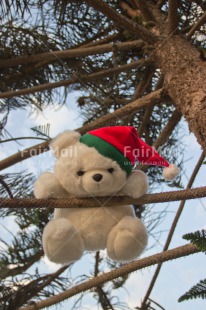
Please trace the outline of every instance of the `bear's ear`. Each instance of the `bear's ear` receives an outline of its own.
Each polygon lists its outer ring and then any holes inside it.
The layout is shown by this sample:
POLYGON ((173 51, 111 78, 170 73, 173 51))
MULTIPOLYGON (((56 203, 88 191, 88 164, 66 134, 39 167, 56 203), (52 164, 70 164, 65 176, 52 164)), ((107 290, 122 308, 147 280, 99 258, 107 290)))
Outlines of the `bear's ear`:
POLYGON ((81 136, 78 132, 68 130, 58 135, 55 139, 51 141, 50 146, 50 148, 53 152, 54 154, 58 159, 61 155, 61 151, 70 145, 72 145, 78 142, 81 136))

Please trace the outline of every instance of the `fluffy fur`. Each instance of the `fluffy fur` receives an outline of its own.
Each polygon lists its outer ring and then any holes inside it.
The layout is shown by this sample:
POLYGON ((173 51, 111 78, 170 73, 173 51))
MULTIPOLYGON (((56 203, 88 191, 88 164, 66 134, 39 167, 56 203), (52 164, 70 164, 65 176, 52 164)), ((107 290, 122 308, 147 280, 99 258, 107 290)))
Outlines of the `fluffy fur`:
POLYGON ((179 173, 179 169, 176 165, 172 164, 170 164, 169 167, 165 167, 163 170, 163 176, 165 179, 166 180, 173 180, 179 173))
POLYGON ((123 206, 109 207, 101 206, 98 200, 99 196, 117 196, 126 195, 137 198, 147 193, 148 183, 147 177, 142 171, 133 171, 128 178, 126 172, 122 170, 116 162, 99 154, 95 148, 88 147, 79 142, 80 135, 76 132, 66 131, 51 142, 51 148, 57 158, 54 169, 54 173, 47 172, 42 174, 35 184, 34 189, 35 198, 56 198, 79 197, 93 197, 100 208, 81 208, 55 209, 54 218, 46 226, 43 233, 43 244, 44 252, 50 260, 57 263, 66 264, 73 262, 81 258, 85 250, 90 251, 94 251, 106 248, 109 257, 116 261, 130 261, 137 257, 144 249, 147 243, 148 238, 146 229, 144 225, 140 220, 136 218, 132 207, 128 205, 123 206), (101 180, 96 180, 97 175, 101 175, 101 180))

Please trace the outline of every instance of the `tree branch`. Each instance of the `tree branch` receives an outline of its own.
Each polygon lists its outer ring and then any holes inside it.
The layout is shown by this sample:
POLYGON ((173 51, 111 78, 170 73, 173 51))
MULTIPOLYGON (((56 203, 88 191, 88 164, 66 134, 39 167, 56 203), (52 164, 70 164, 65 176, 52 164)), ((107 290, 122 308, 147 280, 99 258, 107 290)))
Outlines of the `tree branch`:
POLYGON ((0 183, 4 188, 8 194, 11 200, 12 199, 14 198, 11 190, 7 183, 4 181, 3 176, 0 175, 0 183))
POLYGON ((31 267, 31 266, 39 260, 44 253, 41 249, 40 251, 36 253, 32 256, 29 259, 22 267, 21 265, 11 269, 7 268, 1 268, 0 273, 0 279, 3 279, 9 277, 13 277, 19 274, 21 274, 31 267))
MULTIPOLYGON (((157 151, 158 149, 158 148, 165 144, 172 133, 174 129, 177 125, 181 119, 182 115, 176 108, 171 117, 163 129, 159 136, 154 143, 153 146, 157 151)), ((148 166, 140 163, 137 165, 137 169, 138 169, 145 172, 148 170, 148 166)), ((149 107, 147 108, 148 110, 149 108, 149 107)), ((141 130, 141 125, 140 128, 141 130)), ((149 106, 151 107, 153 106, 149 106)), ((149 112, 148 113, 149 115, 149 112)), ((141 135, 141 132, 140 133, 141 135)))
MULTIPOLYGON (((144 131, 148 131, 149 124, 150 118, 152 114, 154 107, 154 105, 152 105, 148 107, 147 106, 145 110, 143 119, 138 129, 138 134, 140 137, 142 136, 144 131)), ((164 79, 162 75, 161 75, 157 82, 155 90, 157 90, 163 87, 164 79)), ((151 78, 152 80, 152 75, 151 78)))
POLYGON ((206 9, 206 2, 203 0, 189 0, 190 3, 194 2, 199 6, 201 7, 204 12, 206 9))
POLYGON ((177 0, 169 0, 169 4, 168 17, 168 34, 176 34, 178 29, 178 13, 177 8, 178 10, 179 1, 177 0))
POLYGON ((18 310, 33 310, 40 309, 51 306, 71 297, 77 294, 91 289, 121 276, 127 275, 129 273, 154 265, 158 263, 167 261, 186 256, 199 252, 196 246, 191 244, 186 244, 188 245, 181 246, 171 250, 153 255, 133 262, 128 264, 126 264, 119 268, 103 274, 93 278, 85 282, 63 292, 55 296, 53 296, 47 299, 30 306, 25 307, 18 310))
POLYGON ((38 63, 46 61, 48 63, 64 60, 92 55, 107 53, 112 51, 114 47, 119 51, 126 51, 132 49, 140 49, 146 44, 141 40, 137 40, 133 41, 129 41, 121 43, 115 43, 105 44, 97 46, 81 48, 82 47, 67 50, 53 51, 27 56, 21 56, 13 58, 8 59, 4 59, 0 61, 0 68, 13 67, 20 65, 25 65, 38 63))
POLYGON ((112 305, 107 295, 107 294, 100 285, 96 287, 97 292, 99 297, 99 301, 101 305, 103 310, 115 310, 112 305))
POLYGON ((49 285, 68 268, 72 265, 70 263, 69 265, 63 266, 58 269, 58 270, 53 273, 49 274, 44 277, 45 279, 45 281, 44 281, 38 286, 37 287, 34 295, 30 297, 30 299, 34 296, 38 295, 36 294, 42 291, 43 289, 49 285))
POLYGON ((122 37, 122 33, 120 32, 116 32, 110 35, 107 34, 112 31, 112 27, 110 26, 106 27, 108 28, 103 27, 102 31, 98 32, 91 37, 83 41, 78 43, 78 44, 74 46, 74 48, 85 47, 93 46, 93 42, 95 46, 100 44, 96 44, 99 41, 106 39, 106 40, 108 39, 109 40, 103 43, 107 43, 108 43, 114 40, 119 39, 122 37), (110 39, 111 37, 111 41, 110 39))
POLYGON ((136 18, 139 15, 140 11, 130 6, 132 4, 128 4, 128 3, 124 1, 121 1, 118 3, 119 5, 128 16, 132 19, 136 18))
POLYGON ((0 145, 2 143, 14 141, 19 140, 31 139, 36 140, 48 140, 46 138, 34 137, 15 137, 17 138, 12 138, 4 140, 0 140, 0 145))
POLYGON ((158 37, 149 31, 145 28, 141 26, 129 19, 122 15, 118 13, 111 7, 103 1, 101 0, 86 0, 86 2, 96 10, 100 12, 106 16, 111 20, 115 22, 118 26, 127 30, 132 34, 139 37, 143 40, 151 44, 153 44, 157 42, 158 41, 158 37))
POLYGON ((144 195, 143 197, 135 199, 130 197, 122 196, 105 197, 85 198, 77 198, 55 199, 42 199, 26 198, 12 199, 4 198, 0 198, 0 208, 90 208, 108 206, 112 207, 119 205, 140 205, 154 203, 159 203, 189 199, 194 199, 199 198, 206 197, 206 186, 197 188, 174 191, 144 195))
MULTIPOLYGON (((100 39, 99 39, 95 41, 92 40, 90 43, 86 43, 80 46, 82 47, 89 48, 87 47, 99 46, 103 44, 106 44, 118 39, 122 38, 123 37, 122 33, 118 33, 120 32, 116 33, 115 33, 107 37, 100 39)), ((113 44, 115 44, 114 42, 113 44)))
MULTIPOLYGON (((178 221, 181 215, 186 202, 186 200, 182 200, 179 207, 177 211, 171 227, 165 244, 163 250, 163 252, 167 250, 168 250, 170 243, 176 227, 178 221)), ((145 309, 146 303, 151 293, 157 278, 161 269, 162 265, 162 263, 159 263, 155 271, 152 279, 149 286, 142 303, 141 308, 143 310, 145 309)), ((199 170, 204 160, 205 156, 205 155, 204 151, 203 151, 192 174, 188 183, 186 189, 190 189, 191 188, 199 170)))
POLYGON ((144 93, 147 88, 151 82, 153 75, 155 71, 154 65, 153 67, 151 63, 151 66, 148 66, 145 73, 143 77, 136 88, 132 97, 133 100, 140 98, 144 93))
POLYGON ((149 125, 150 120, 154 107, 152 104, 151 106, 147 107, 146 108, 144 113, 144 117, 138 129, 138 133, 139 137, 142 137, 143 133, 145 129, 145 126, 146 128, 148 124, 149 125))
POLYGON ((146 1, 144 0, 137 0, 134 2, 136 2, 145 19, 148 21, 154 21, 155 23, 155 19, 146 1))
MULTIPOLYGON (((108 123, 112 123, 119 119, 124 117, 130 113, 133 113, 146 106, 149 106, 155 104, 160 103, 161 100, 164 94, 164 89, 159 90, 151 93, 146 96, 118 109, 111 113, 99 118, 93 122, 82 127, 76 130, 82 134, 83 134, 89 131, 100 127, 108 123)), ((50 140, 49 140, 31 147, 27 148, 1 161, 0 162, 0 170, 2 170, 31 157, 38 155, 44 152, 49 150, 49 144, 50 140)))
POLYGON ((206 11, 200 18, 193 26, 190 30, 187 35, 187 38, 190 39, 197 30, 203 25, 206 20, 206 11))
POLYGON ((29 88, 12 91, 11 91, 0 93, 0 98, 9 98, 30 94, 37 92, 42 92, 42 91, 70 85, 81 82, 86 82, 95 81, 102 78, 106 76, 111 76, 116 73, 119 73, 130 70, 142 65, 147 65, 151 63, 153 61, 149 58, 147 59, 141 59, 130 63, 106 70, 104 70, 97 72, 89 74, 82 75, 74 74, 74 76, 69 80, 64 80, 52 83, 40 84, 42 85, 34 86, 29 88))
POLYGON ((30 282, 29 283, 19 287, 18 289, 13 292, 10 293, 10 296, 6 296, 7 300, 6 304, 10 305, 9 309, 19 309, 22 305, 26 303, 32 298, 38 296, 38 295, 43 289, 49 285, 59 277, 61 273, 63 273, 70 265, 66 266, 64 266, 58 269, 56 272, 42 276, 30 282))
POLYGON ((157 8, 160 9, 161 9, 161 8, 164 4, 166 1, 164 0, 158 0, 157 3, 157 8))
MULTIPOLYGON (((100 285, 96 287, 96 291, 98 295, 100 304, 101 304, 103 310, 109 310, 107 309, 113 310, 115 310, 114 309, 108 297, 106 292, 103 289, 100 285)), ((95 257, 95 264, 94 275, 95 277, 98 276, 99 270, 98 266, 99 264, 100 255, 100 251, 97 251, 95 257)))
POLYGON ((182 117, 182 115, 176 108, 168 122, 165 126, 163 130, 159 136, 154 143, 153 147, 157 149, 164 144, 165 144, 170 136, 174 129, 177 125, 181 119, 182 117))

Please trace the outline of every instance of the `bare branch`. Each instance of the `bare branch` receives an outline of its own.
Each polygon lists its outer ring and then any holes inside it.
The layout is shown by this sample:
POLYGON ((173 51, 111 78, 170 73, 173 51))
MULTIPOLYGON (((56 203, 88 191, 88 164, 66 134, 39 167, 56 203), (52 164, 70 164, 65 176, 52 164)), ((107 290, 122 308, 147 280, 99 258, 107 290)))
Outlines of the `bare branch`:
POLYGON ((160 309, 165 310, 167 309, 164 308, 158 303, 150 298, 149 299, 149 300, 160 308, 160 309))
POLYGON ((49 150, 49 144, 50 140, 48 140, 44 142, 36 145, 32 147, 27 148, 22 151, 16 153, 3 160, 0 161, 0 170, 2 170, 24 160, 33 156, 38 155, 44 152, 49 150))
POLYGON ((158 263, 163 262, 186 256, 199 252, 196 246, 191 244, 186 245, 182 246, 163 252, 141 259, 128 264, 126 264, 119 268, 103 274, 93 278, 85 282, 63 292, 57 295, 37 303, 33 305, 18 309, 20 310, 33 310, 40 309, 51 306, 71 297, 77 294, 91 289, 121 276, 127 275, 129 273, 154 265, 158 263))
POLYGON ((0 61, 0 68, 13 67, 20 65, 25 65, 39 63, 43 62, 50 63, 68 59, 81 57, 91 55, 101 54, 111 52, 115 46, 116 50, 122 51, 139 48, 141 48, 146 44, 141 40, 135 40, 135 41, 119 43, 105 44, 97 46, 81 48, 65 50, 57 51, 46 52, 44 53, 27 56, 21 56, 9 59, 4 59, 0 61))
POLYGON ((120 0, 119 5, 124 11, 125 11, 127 15, 133 19, 134 18, 138 16, 140 11, 136 9, 133 9, 127 2, 121 1, 120 0))
POLYGON ((206 11, 200 18, 193 26, 190 30, 187 35, 187 38, 190 39, 193 35, 195 32, 196 31, 205 23, 206 19, 206 11))
POLYGON ((99 39, 95 41, 90 41, 92 42, 81 45, 81 47, 87 47, 100 46, 100 45, 109 43, 113 41, 121 38, 122 37, 122 33, 118 33, 120 32, 116 33, 115 33, 105 38, 99 39))
POLYGON ((17 138, 12 138, 4 140, 0 140, 0 144, 3 143, 14 141, 19 140, 31 139, 38 140, 46 140, 48 139, 37 137, 15 137, 17 138))
POLYGON ((159 136, 156 140, 153 146, 154 147, 157 149, 161 146, 166 143, 166 142, 170 136, 174 129, 177 125, 181 119, 182 117, 182 115, 176 108, 168 122, 159 136))
MULTIPOLYGON (((164 89, 159 90, 154 92, 129 104, 118 109, 113 112, 106 115, 83 127, 76 130, 82 134, 84 134, 90 130, 98 128, 104 125, 109 122, 111 123, 114 122, 122 117, 124 117, 130 113, 133 113, 146 106, 150 106, 151 105, 160 103, 162 98, 164 94, 164 89)), ((39 144, 25 149, 1 161, 0 162, 0 170, 7 168, 30 157, 38 155, 44 152, 49 150, 49 140, 39 144)))
MULTIPOLYGON (((142 136, 144 131, 149 130, 147 129, 149 124, 150 118, 152 114, 154 107, 152 104, 151 106, 147 107, 146 108, 144 113, 144 117, 138 129, 138 134, 140 137, 142 136)), ((162 86, 163 88, 164 79, 162 75, 161 74, 157 82, 155 90, 157 90, 161 88, 162 86)), ((152 80, 152 76, 151 74, 151 78, 152 80)))
POLYGON ((113 33, 112 35, 107 36, 112 29, 110 25, 109 27, 105 28, 101 31, 95 34, 94 35, 93 37, 89 38, 88 38, 82 42, 81 42, 74 46, 74 48, 85 47, 89 47, 90 45, 90 43, 92 47, 94 42, 94 46, 99 45, 98 42, 100 42, 100 44, 108 43, 114 40, 119 39, 122 37, 122 33, 120 32, 113 33), (101 43, 102 40, 107 40, 103 43, 101 43))
MULTIPOLYGON (((174 219, 169 232, 166 242, 164 246, 163 251, 167 251, 168 249, 173 235, 178 221, 181 215, 186 202, 186 200, 182 200, 179 207, 177 211, 174 219)), ((162 263, 159 263, 155 271, 152 279, 144 298, 142 303, 141 308, 142 310, 145 309, 146 303, 151 293, 157 278, 161 269, 162 265, 162 263)), ((186 188, 189 189, 191 188, 199 170, 204 160, 205 156, 205 155, 204 151, 203 151, 192 174, 186 188)))
POLYGON ((148 5, 147 6, 147 2, 144 0, 139 0, 137 1, 138 0, 134 1, 136 2, 144 17, 147 21, 155 21, 155 19, 148 5))
POLYGON ((129 19, 122 15, 118 13, 111 7, 103 1, 101 0, 86 0, 86 2, 96 10, 102 13, 117 24, 118 26, 127 30, 132 34, 139 37, 143 40, 151 44, 153 44, 158 41, 158 37, 145 28, 141 26, 129 19))
POLYGON ((115 310, 112 305, 107 295, 107 294, 99 284, 96 289, 99 297, 99 301, 101 305, 103 310, 115 310))
POLYGON ((194 2, 199 6, 201 7, 204 12, 206 9, 206 2, 203 0, 189 0, 190 3, 194 2))
POLYGON ((177 8, 178 10, 179 1, 177 0, 169 0, 169 4, 168 17, 168 34, 176 34, 178 29, 178 15, 177 8))
POLYGON ((144 93, 147 88, 151 82, 152 78, 153 75, 155 70, 154 66, 150 65, 152 66, 148 66, 148 67, 143 78, 142 79, 139 83, 137 87, 134 92, 132 99, 134 100, 140 98, 144 93))
POLYGON ((144 117, 143 120, 140 125, 138 129, 138 135, 141 137, 145 129, 149 123, 154 107, 153 104, 152 106, 146 107, 146 109, 144 113, 144 117))
POLYGON ((88 208, 108 206, 112 207, 119 205, 140 205, 154 203, 159 203, 189 199, 194 199, 199 198, 206 197, 206 187, 198 187, 200 188, 189 189, 174 191, 144 195, 143 197, 136 199, 129 197, 124 196, 118 197, 119 196, 109 197, 96 197, 95 199, 89 198, 77 198, 55 199, 42 199, 22 198, 16 199, 0 198, 0 208, 88 208))
POLYGON ((160 10, 162 6, 163 6, 166 1, 164 0, 158 0, 157 2, 157 6, 160 10))
MULTIPOLYGON (((114 309, 107 295, 103 289, 100 285, 96 287, 96 291, 98 295, 100 304, 101 304, 103 310, 108 310, 108 308, 112 310, 114 310, 114 309)), ((95 262, 94 275, 95 277, 98 276, 99 270, 98 265, 99 267, 100 251, 97 251, 95 257, 95 262)))
POLYGON ((64 80, 52 83, 49 83, 43 84, 29 88, 12 91, 0 93, 0 98, 10 98, 23 95, 30 94, 37 92, 42 92, 42 91, 70 85, 81 82, 81 81, 86 82, 95 81, 102 78, 106 76, 111 76, 115 73, 118 73, 130 70, 142 65, 146 66, 147 64, 151 63, 151 61, 148 57, 148 59, 139 59, 141 60, 131 62, 131 63, 120 66, 106 70, 103 70, 95 73, 82 75, 75 75, 69 80, 64 80))
POLYGON ((96 251, 95 259, 94 274, 95 277, 98 276, 99 270, 99 263, 100 255, 100 251, 96 251))
MULTIPOLYGON (((144 131, 147 130, 148 126, 146 125, 149 125, 150 118, 152 114, 154 107, 152 104, 151 106, 147 107, 146 108, 144 113, 144 117, 138 129, 138 134, 140 137, 142 136, 144 131)), ((163 88, 164 79, 162 75, 161 75, 156 85, 156 89, 154 90, 157 90, 161 88, 162 86, 163 88)), ((151 78, 152 80, 152 75, 151 78)))
MULTIPOLYGON (((182 115, 176 108, 171 117, 163 129, 159 136, 156 140, 153 145, 154 148, 157 149, 161 146, 165 144, 169 138, 175 128, 181 119, 182 115)), ((148 170, 148 166, 141 163, 139 163, 136 168, 145 172, 148 170)), ((149 107, 150 108, 154 106, 149 106, 148 108, 147 106, 148 112, 148 118, 152 111, 149 111, 149 107)), ((140 130, 140 134, 142 133, 140 130)), ((140 128, 141 130, 141 125, 140 128)))

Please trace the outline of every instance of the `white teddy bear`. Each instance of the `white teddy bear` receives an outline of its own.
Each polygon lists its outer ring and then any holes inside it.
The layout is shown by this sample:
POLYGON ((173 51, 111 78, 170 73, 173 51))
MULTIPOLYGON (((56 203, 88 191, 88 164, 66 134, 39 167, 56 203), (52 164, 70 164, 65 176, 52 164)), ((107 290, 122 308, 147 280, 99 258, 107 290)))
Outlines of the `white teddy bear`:
POLYGON ((114 126, 93 130, 82 136, 78 132, 66 131, 53 140, 50 145, 57 159, 54 168, 54 173, 46 172, 41 175, 34 186, 34 193, 36 198, 43 198, 92 197, 96 202, 97 208, 79 208, 55 209, 54 218, 46 226, 43 233, 43 244, 44 252, 50 260, 56 263, 67 264, 80 259, 84 251, 95 251, 107 248, 108 257, 116 261, 131 261, 141 254, 147 244, 148 235, 144 224, 136 217, 132 206, 126 205, 122 206, 108 207, 99 203, 98 196, 120 196, 124 195, 136 198, 143 196, 148 191, 148 182, 146 174, 137 170, 132 170, 137 159, 141 162, 148 164, 153 164, 165 166, 165 177, 171 179, 177 175, 178 171, 176 166, 168 164, 161 156, 138 137, 136 129, 130 126, 114 126))

